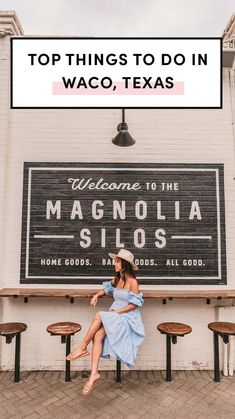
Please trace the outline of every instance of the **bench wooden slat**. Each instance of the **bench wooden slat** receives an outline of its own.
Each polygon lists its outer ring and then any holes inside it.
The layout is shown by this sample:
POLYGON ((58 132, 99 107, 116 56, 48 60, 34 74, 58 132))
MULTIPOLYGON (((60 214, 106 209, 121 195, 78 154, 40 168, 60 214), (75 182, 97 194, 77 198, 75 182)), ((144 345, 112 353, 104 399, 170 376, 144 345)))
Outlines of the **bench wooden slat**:
MULTIPOLYGON (((90 298, 97 292, 101 289, 58 289, 52 288, 48 289, 42 288, 4 288, 0 290, 0 297, 25 297, 23 298, 32 297, 57 298, 90 298)), ((154 299, 199 299, 230 299, 235 298, 235 290, 141 290, 145 299, 153 298, 154 299)))
POLYGON ((83 298, 89 298, 93 296, 99 290, 83 289, 56 289, 50 288, 52 289, 26 288, 5 288, 0 290, 0 297, 36 297, 59 298, 68 298, 72 297, 83 298))

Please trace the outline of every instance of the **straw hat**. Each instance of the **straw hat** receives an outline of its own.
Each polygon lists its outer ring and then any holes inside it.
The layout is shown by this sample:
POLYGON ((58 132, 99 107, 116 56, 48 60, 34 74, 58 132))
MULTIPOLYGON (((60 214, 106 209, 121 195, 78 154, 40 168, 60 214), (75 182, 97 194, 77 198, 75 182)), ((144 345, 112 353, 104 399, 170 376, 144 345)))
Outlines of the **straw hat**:
POLYGON ((112 259, 116 259, 117 257, 126 261, 132 266, 133 270, 137 270, 139 269, 137 265, 135 265, 134 260, 134 255, 129 251, 125 249, 120 249, 122 250, 119 250, 118 254, 108 253, 108 254, 112 259))

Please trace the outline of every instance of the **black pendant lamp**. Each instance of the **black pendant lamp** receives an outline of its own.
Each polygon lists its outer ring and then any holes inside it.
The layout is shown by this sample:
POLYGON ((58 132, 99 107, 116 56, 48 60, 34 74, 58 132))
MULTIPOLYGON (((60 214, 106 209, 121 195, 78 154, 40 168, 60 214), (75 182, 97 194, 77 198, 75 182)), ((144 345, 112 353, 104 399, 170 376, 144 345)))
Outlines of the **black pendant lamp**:
POLYGON ((122 122, 117 126, 118 134, 112 139, 112 143, 118 146, 123 147, 128 147, 134 145, 136 141, 135 141, 129 133, 128 130, 128 126, 125 121, 125 109, 122 109, 122 122))

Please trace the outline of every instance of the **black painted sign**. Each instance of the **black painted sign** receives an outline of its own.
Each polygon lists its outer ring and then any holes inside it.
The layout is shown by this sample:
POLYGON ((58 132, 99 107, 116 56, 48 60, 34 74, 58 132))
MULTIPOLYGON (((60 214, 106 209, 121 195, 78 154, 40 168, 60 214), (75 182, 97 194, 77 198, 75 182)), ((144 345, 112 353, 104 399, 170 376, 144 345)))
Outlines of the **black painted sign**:
POLYGON ((24 174, 22 243, 21 266, 21 283, 73 283, 96 284, 113 277, 114 271, 108 252, 116 253, 122 248, 126 248, 135 254, 135 262, 139 267, 138 276, 142 284, 226 284, 226 262, 223 165, 215 164, 140 164, 82 163, 25 163, 24 174))

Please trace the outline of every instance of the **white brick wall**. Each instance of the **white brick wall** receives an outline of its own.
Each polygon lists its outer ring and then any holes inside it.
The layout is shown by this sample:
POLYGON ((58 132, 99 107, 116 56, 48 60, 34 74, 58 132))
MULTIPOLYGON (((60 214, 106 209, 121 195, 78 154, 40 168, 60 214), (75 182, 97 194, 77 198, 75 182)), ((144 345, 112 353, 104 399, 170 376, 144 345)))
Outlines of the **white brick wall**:
MULTIPOLYGON (((136 140, 136 146, 124 150, 114 146, 111 142, 121 118, 121 110, 9 110, 7 83, 9 61, 0 66, 0 83, 1 89, 0 106, 1 139, 0 148, 1 169, 0 186, 1 212, 3 223, 3 233, 0 237, 4 252, 1 264, 1 287, 18 287, 20 271, 21 222, 23 179, 23 165, 24 161, 55 162, 145 162, 170 163, 224 163, 225 171, 225 191, 228 285, 223 287, 211 286, 207 288, 235 288, 235 182, 233 178, 235 172, 233 126, 235 105, 234 71, 224 70, 224 106, 222 110, 126 110, 126 116, 131 134, 136 140)), ((171 301, 164 305, 159 301, 147 300, 142 311, 146 332, 146 339, 139 353, 136 368, 165 368, 165 338, 156 331, 157 323, 170 320, 187 321, 193 328, 193 333, 179 340, 178 344, 173 347, 173 368, 213 368, 212 357, 212 335, 207 329, 207 324, 215 319, 215 304, 207 305, 202 301, 171 301)), ((96 310, 90 307, 87 300, 76 301, 73 305, 66 301, 31 299, 27 305, 21 300, 6 300, 0 302, 2 308, 1 321, 25 321, 28 325, 28 330, 22 337, 22 366, 27 369, 42 368, 63 369, 64 365, 63 355, 65 348, 60 343, 59 338, 49 336, 45 331, 46 326, 51 322, 71 320, 81 322, 83 330, 74 341, 80 340, 96 310)), ((13 346, 3 344, 1 354, 1 368, 11 368, 13 360, 13 346)), ((89 368, 89 359, 84 359, 75 364, 76 368, 89 368)), ((102 299, 97 309, 109 308, 110 299, 102 299)), ((7 53, 8 40, 4 39, 0 41, 0 48, 7 53)), ((113 368, 115 363, 102 360, 102 368, 113 368)), ((58 284, 58 288, 67 286, 58 284)), ((178 285, 177 289, 186 287, 178 285)), ((198 285, 190 288, 200 288, 198 285)))
MULTIPOLYGON (((0 40, 0 238, 0 263, 1 269, 0 282, 0 286, 2 289, 4 282, 4 261, 5 257, 4 252, 4 240, 3 238, 5 233, 4 228, 4 218, 5 199, 6 195, 5 186, 6 179, 5 178, 7 159, 7 152, 9 133, 9 117, 10 113, 9 106, 9 36, 0 40)), ((0 304, 0 316, 2 316, 2 304, 0 304)))

